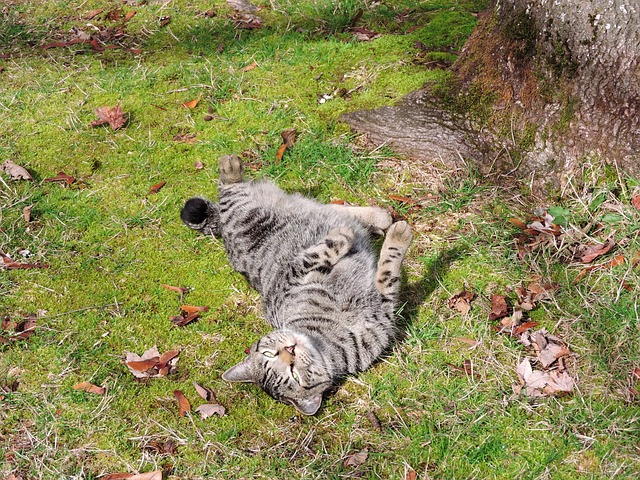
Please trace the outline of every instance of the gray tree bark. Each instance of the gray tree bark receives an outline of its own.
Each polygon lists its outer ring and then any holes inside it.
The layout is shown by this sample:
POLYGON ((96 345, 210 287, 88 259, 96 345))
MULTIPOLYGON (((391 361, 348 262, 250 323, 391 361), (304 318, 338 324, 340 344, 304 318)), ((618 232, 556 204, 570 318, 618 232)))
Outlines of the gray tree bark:
POLYGON ((373 139, 383 140, 422 160, 454 160, 458 153, 475 162, 483 173, 507 173, 525 179, 539 191, 560 193, 568 182, 581 183, 586 165, 598 163, 634 176, 640 175, 640 3, 636 0, 495 0, 484 14, 453 68, 455 88, 451 94, 455 104, 468 106, 467 111, 455 116, 444 114, 450 121, 440 121, 444 108, 424 99, 433 97, 428 89, 410 96, 400 105, 375 112, 351 114, 345 118, 356 130, 373 132, 373 139), (489 114, 479 118, 474 112, 474 105, 489 103, 489 114))

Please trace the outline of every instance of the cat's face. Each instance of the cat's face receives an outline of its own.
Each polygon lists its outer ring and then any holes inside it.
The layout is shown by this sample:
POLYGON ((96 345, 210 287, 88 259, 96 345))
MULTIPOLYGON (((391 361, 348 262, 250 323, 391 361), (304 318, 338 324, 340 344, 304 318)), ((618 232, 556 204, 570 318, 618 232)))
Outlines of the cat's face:
POLYGON ((293 406, 305 415, 314 415, 320 407, 323 392, 332 386, 331 378, 319 353, 308 338, 301 334, 278 330, 265 336, 251 346, 245 359, 225 372, 222 379, 233 382, 248 382, 260 385, 264 391, 277 400, 293 406))

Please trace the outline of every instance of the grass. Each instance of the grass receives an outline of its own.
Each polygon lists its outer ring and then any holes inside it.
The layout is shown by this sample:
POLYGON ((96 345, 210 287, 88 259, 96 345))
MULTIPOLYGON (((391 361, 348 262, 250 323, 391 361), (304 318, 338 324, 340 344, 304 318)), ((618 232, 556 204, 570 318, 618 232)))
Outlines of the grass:
POLYGON ((120 25, 101 14, 90 21, 83 19, 93 9, 113 10, 113 1, 59 2, 12 0, 0 19, 0 67, 0 162, 10 159, 30 170, 34 182, 13 182, 3 173, 0 185, 0 250, 18 261, 48 263, 50 269, 0 270, 0 316, 17 320, 28 314, 38 314, 38 329, 27 340, 0 346, 0 477, 93 479, 108 473, 163 470, 166 478, 408 478, 414 469, 420 478, 635 478, 640 468, 640 410, 631 371, 640 365, 640 339, 637 300, 638 270, 630 261, 639 249, 638 214, 629 204, 638 183, 592 162, 584 174, 585 190, 568 190, 565 200, 548 204, 492 184, 473 172, 449 171, 398 157, 386 148, 370 150, 339 121, 342 113, 389 104, 426 82, 445 83, 448 73, 415 65, 415 41, 448 54, 461 47, 483 2, 430 0, 419 3, 399 0, 375 4, 353 0, 260 2, 264 28, 250 31, 235 28, 225 2, 177 1, 121 5, 125 12, 136 10, 116 48, 97 52, 85 44, 43 50, 41 45, 70 39, 69 29, 120 25), (399 312, 407 333, 391 354, 371 370, 345 383, 315 417, 303 417, 249 385, 228 385, 219 377, 267 327, 260 317, 259 298, 227 264, 221 243, 194 235, 180 224, 178 212, 185 199, 197 193, 214 197, 218 156, 242 151, 259 176, 274 177, 283 188, 317 198, 393 207, 412 222, 417 235, 406 264, 405 304, 399 312), (568 363, 579 389, 569 397, 532 400, 512 394, 516 364, 527 352, 516 341, 496 334, 487 320, 491 293, 505 294, 537 277, 560 283, 561 289, 530 316, 568 341, 574 354, 568 363), (511 216, 524 219, 540 206, 567 210, 566 245, 545 245, 520 261, 513 241, 520 232, 507 221, 511 216), (611 269, 594 270, 574 286, 580 268, 571 257, 571 245, 591 241, 575 232, 589 223, 604 225, 597 239, 613 234, 626 262, 611 269), (122 362, 124 351, 140 353, 152 346, 181 350, 177 373, 165 378, 137 383, 122 362), (173 390, 180 389, 197 406, 193 381, 210 386, 229 413, 222 418, 178 417, 173 390), (97 107, 120 104, 130 117, 125 129, 90 128, 97 107), (179 330, 169 320, 182 303, 211 307, 199 321, 179 330), (447 299, 465 287, 478 293, 470 314, 462 315, 447 307, 447 299), (360 23, 383 35, 370 42, 355 42, 345 28, 362 8, 360 23), (285 128, 297 128, 298 140, 279 163, 274 157, 285 128), (108 387, 103 397, 72 389, 81 380, 108 387), (344 458, 366 448, 369 456, 361 466, 344 467, 344 458), (70 186, 42 181, 62 171, 79 179, 70 186), (460 365, 471 359, 476 375, 470 377, 448 365, 460 365), (342 89, 353 93, 320 104, 318 97, 342 89), (161 284, 190 287, 184 300, 161 284), (421 202, 421 208, 388 197, 404 195, 421 202), (173 140, 182 133, 195 134, 195 144, 173 140), (366 416, 371 411, 380 419, 380 432, 366 416), (23 208, 33 204, 30 223, 23 219, 23 208), (197 108, 185 109, 181 103, 200 98, 197 108), (152 184, 168 182, 157 194, 149 194, 152 184), (176 443, 177 451, 162 452, 168 439, 176 443), (171 23, 160 28, 158 18, 171 16, 171 23), (214 120, 203 121, 210 107, 214 120), (473 348, 460 338, 478 341, 473 348))

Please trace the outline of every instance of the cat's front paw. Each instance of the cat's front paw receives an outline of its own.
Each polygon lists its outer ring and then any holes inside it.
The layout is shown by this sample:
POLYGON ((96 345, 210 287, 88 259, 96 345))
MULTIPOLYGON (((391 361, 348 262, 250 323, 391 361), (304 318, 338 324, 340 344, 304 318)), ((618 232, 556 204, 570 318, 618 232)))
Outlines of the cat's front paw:
POLYGON ((408 248, 413 238, 413 234, 410 225, 405 221, 399 221, 399 222, 392 224, 387 233, 387 239, 391 242, 391 246, 402 248, 408 248))
POLYGON ((243 178, 243 168, 242 161, 238 155, 233 154, 231 155, 226 155, 221 158, 219 164, 219 181, 224 184, 229 184, 242 182, 243 178))
POLYGON ((352 229, 347 227, 332 228, 325 239, 325 245, 338 257, 344 256, 350 249, 354 239, 355 235, 352 229))

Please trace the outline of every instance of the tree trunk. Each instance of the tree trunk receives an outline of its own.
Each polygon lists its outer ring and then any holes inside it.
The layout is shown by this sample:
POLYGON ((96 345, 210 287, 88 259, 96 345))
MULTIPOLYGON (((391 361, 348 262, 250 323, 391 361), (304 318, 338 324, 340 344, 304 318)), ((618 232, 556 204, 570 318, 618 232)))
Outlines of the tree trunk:
MULTIPOLYGON (((625 172, 635 176, 640 175, 640 7, 635 0, 494 0, 492 6, 484 13, 453 68, 454 84, 452 91, 440 97, 440 109, 464 113, 455 126, 447 126, 472 149, 459 149, 460 154, 472 159, 483 173, 516 175, 538 190, 547 193, 561 193, 568 183, 581 184, 588 173, 625 172)), ((439 160, 432 152, 451 150, 451 143, 428 140, 433 123, 423 121, 422 128, 409 121, 406 129, 398 120, 406 110, 412 119, 420 108, 430 109, 427 117, 438 116, 432 102, 423 101, 433 93, 427 91, 411 96, 393 112, 385 111, 393 123, 392 132, 401 131, 403 137, 419 139, 408 151, 412 155, 422 151, 433 160, 439 160)), ((364 117, 358 112, 346 118, 358 131, 371 130, 374 123, 377 137, 382 137, 384 120, 364 117)), ((386 139, 403 150, 402 143, 392 136, 386 139)))

